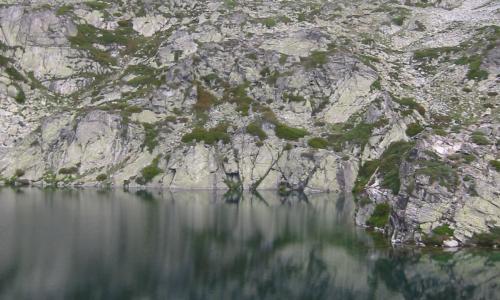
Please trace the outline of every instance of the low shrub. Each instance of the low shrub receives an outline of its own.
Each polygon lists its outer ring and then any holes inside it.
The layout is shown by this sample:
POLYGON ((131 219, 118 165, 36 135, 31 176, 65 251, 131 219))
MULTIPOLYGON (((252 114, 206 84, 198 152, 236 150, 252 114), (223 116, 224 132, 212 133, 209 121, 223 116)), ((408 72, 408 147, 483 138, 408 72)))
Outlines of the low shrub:
POLYGON ((387 203, 383 203, 381 204, 377 204, 372 214, 368 220, 366 221, 366 225, 374 227, 381 228, 385 227, 388 223, 391 209, 390 205, 387 203))
POLYGON ((416 136, 416 135, 420 133, 425 129, 418 123, 413 123, 409 124, 406 130, 406 134, 410 137, 416 136))
POLYGON ((300 128, 295 128, 282 124, 278 124, 275 126, 275 130, 276 136, 282 139, 289 140, 297 140, 307 135, 309 133, 305 130, 300 128))

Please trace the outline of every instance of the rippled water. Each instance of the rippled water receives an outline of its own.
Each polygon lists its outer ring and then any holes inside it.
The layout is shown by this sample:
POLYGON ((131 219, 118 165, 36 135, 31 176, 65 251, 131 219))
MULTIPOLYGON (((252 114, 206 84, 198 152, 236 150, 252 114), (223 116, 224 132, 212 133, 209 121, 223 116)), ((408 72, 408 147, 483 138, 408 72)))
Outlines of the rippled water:
POLYGON ((409 249, 392 249, 380 238, 355 227, 352 222, 353 200, 333 195, 317 195, 307 198, 281 198, 273 193, 264 193, 259 197, 247 195, 239 201, 229 200, 212 192, 147 192, 52 190, 30 189, 15 190, 4 188, 0 190, 0 299, 500 299, 500 256, 498 252, 482 250, 450 252, 409 249))

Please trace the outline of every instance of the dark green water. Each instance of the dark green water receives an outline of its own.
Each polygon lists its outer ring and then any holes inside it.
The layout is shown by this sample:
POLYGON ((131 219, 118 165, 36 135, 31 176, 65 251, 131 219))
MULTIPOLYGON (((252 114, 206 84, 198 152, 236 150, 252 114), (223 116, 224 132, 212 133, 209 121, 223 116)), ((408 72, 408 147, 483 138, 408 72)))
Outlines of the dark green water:
POLYGON ((304 199, 283 199, 272 193, 262 195, 261 199, 247 196, 239 202, 229 201, 211 192, 184 192, 180 193, 103 191, 89 190, 80 191, 27 189, 17 190, 2 188, 0 192, 0 299, 292 299, 500 299, 500 256, 498 252, 482 250, 450 252, 409 249, 392 249, 380 239, 354 227, 352 220, 353 206, 351 200, 333 195, 318 195, 304 199))

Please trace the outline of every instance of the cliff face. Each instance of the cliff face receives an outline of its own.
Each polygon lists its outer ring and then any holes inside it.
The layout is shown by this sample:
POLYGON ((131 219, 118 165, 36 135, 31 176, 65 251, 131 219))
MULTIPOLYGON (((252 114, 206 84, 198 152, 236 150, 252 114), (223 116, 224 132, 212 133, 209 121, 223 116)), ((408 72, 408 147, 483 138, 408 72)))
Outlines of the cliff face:
POLYGON ((499 163, 499 75, 500 62, 498 2, 492 1, 293 1, 199 1, 89 1, 8 1, 0 9, 0 175, 6 183, 17 184, 148 186, 185 189, 276 189, 287 192, 350 191, 353 187, 358 199, 357 223, 384 228, 398 241, 446 240, 453 236, 462 243, 479 233, 495 229, 500 219, 499 163), (446 231, 446 235, 434 235, 436 228, 446 231))

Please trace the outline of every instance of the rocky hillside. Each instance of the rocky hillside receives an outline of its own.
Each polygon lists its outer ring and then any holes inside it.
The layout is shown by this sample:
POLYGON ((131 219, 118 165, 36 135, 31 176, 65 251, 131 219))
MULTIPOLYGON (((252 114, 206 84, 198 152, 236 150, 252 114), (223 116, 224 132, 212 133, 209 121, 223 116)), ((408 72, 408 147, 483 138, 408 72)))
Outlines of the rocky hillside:
POLYGON ((151 0, 92 1, 48 0, 29 1, 3 0, 0 9, 0 176, 6 184, 77 186, 102 185, 138 187, 151 186, 178 189, 227 189, 231 191, 275 189, 281 193, 354 192, 358 204, 357 223, 384 229, 395 241, 453 245, 468 241, 491 245, 500 243, 500 98, 500 2, 492 0, 327 1, 151 0))

